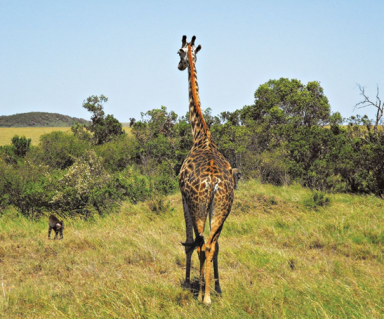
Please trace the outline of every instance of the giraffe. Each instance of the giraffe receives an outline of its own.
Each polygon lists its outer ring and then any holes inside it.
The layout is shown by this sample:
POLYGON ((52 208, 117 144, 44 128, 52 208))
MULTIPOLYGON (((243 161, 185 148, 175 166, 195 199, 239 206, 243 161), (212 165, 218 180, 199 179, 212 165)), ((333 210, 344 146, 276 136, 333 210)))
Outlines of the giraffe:
POLYGON ((180 59, 178 69, 182 71, 188 68, 189 91, 189 117, 191 125, 193 138, 193 145, 181 168, 179 176, 179 184, 182 196, 183 207, 186 226, 186 242, 181 244, 185 245, 186 261, 186 285, 190 286, 191 255, 196 247, 200 263, 200 272, 198 300, 211 305, 210 290, 212 260, 214 268, 215 291, 221 295, 218 268, 218 258, 219 248, 218 239, 222 230, 224 223, 230 212, 234 196, 234 179, 231 166, 217 148, 211 137, 210 131, 204 119, 201 111, 196 69, 196 55, 201 49, 201 45, 195 46, 195 36, 193 36, 191 42, 187 43, 187 36, 182 36, 182 48, 178 52, 180 59), (204 235, 205 223, 209 215, 209 234, 206 241, 204 235), (205 290, 203 294, 204 278, 205 280, 205 290), (196 235, 193 240, 193 231, 196 235))

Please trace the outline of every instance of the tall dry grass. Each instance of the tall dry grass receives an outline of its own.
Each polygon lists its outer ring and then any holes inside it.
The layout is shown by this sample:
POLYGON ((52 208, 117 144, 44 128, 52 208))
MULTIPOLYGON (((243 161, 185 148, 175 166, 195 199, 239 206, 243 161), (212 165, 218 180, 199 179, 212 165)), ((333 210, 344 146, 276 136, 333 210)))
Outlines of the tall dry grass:
MULTIPOLYGON (((212 307, 207 307, 197 301, 192 293, 182 288, 185 269, 184 252, 180 242, 185 240, 181 199, 178 194, 168 197, 169 206, 166 211, 153 213, 147 203, 136 205, 124 204, 118 212, 89 220, 65 219, 64 240, 47 240, 47 217, 33 222, 9 210, 0 217, 0 313, 5 318, 198 318, 206 317, 245 318, 384 318, 384 287, 383 246, 384 238, 383 201, 372 196, 328 195, 331 203, 327 206, 309 205, 313 198, 313 193, 296 185, 289 187, 275 187, 252 181, 239 185, 231 215, 227 220, 220 238, 219 264, 223 296, 212 295, 212 307)), ((193 276, 198 277, 198 263, 196 253, 193 260, 193 276)))
MULTIPOLYGON (((0 127, 0 146, 7 145, 11 144, 12 138, 16 135, 20 136, 24 136, 31 139, 31 145, 38 145, 40 140, 40 136, 44 134, 50 133, 54 131, 58 131, 71 132, 71 127, 19 127, 21 128, 12 127, 10 128, 0 127)), ((126 126, 123 126, 123 129, 129 134, 131 131, 130 127, 126 126)))
POLYGON ((16 135, 20 136, 24 136, 31 139, 31 145, 38 145, 40 136, 44 134, 53 132, 54 131, 71 131, 70 127, 22 127, 18 128, 12 127, 10 128, 0 127, 0 146, 7 145, 11 144, 12 138, 16 135))

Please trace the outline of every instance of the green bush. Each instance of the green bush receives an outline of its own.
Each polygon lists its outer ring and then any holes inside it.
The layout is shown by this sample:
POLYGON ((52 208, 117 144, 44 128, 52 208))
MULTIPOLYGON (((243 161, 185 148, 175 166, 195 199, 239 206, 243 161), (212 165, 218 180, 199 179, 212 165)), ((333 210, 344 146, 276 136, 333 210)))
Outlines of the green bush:
POLYGON ((20 137, 16 134, 12 139, 12 144, 10 145, 0 146, 0 158, 2 158, 6 163, 11 164, 15 164, 27 154, 30 149, 31 143, 31 139, 28 139, 24 136, 20 137))
POLYGON ((314 192, 313 196, 309 198, 304 201, 304 205, 309 208, 316 210, 317 209, 320 207, 324 207, 330 205, 331 201, 330 198, 325 195, 325 193, 321 192, 314 192))
POLYGON ((162 175, 155 176, 153 179, 154 187, 154 191, 158 194, 160 194, 166 196, 166 195, 174 193, 178 188, 178 183, 177 178, 167 174, 160 174, 162 175))
POLYGON ((136 204, 139 202, 144 201, 149 198, 153 195, 153 188, 151 183, 151 179, 147 176, 141 174, 136 170, 131 167, 118 174, 119 185, 123 192, 124 196, 128 198, 131 203, 136 204))
POLYGON ((16 156, 14 147, 11 145, 7 145, 3 146, 0 146, 0 159, 2 159, 5 163, 13 165, 17 164, 18 160, 18 157, 16 156))
POLYGON ((139 155, 138 154, 138 144, 136 140, 133 136, 123 135, 121 137, 113 141, 100 145, 95 148, 96 153, 103 158, 103 165, 107 171, 112 172, 122 171, 130 165, 138 162, 139 155))
POLYGON ((12 139, 12 144, 14 147, 16 156, 23 157, 24 157, 29 150, 30 148, 31 143, 31 139, 28 139, 24 136, 20 137, 17 135, 15 135, 12 139))
POLYGON ((260 155, 260 161, 258 169, 259 175, 261 182, 265 183, 269 183, 275 185, 287 185, 291 184, 292 180, 289 174, 289 169, 287 163, 289 161, 284 148, 280 148, 273 151, 266 151, 260 155))
POLYGON ((89 216, 96 212, 100 214, 115 207, 123 197, 123 193, 117 182, 103 167, 101 158, 92 150, 86 152, 82 157, 76 159, 74 163, 58 181, 58 185, 56 193, 51 202, 54 208, 68 213, 89 216))
POLYGON ((35 216, 44 210, 49 210, 51 206, 50 201, 54 193, 57 177, 54 172, 49 170, 49 167, 41 165, 36 165, 30 162, 26 161, 16 165, 7 165, 4 161, 0 161, 0 206, 14 205, 23 215, 31 216, 35 216))
POLYGON ((57 169, 65 169, 69 167, 74 163, 76 159, 83 155, 90 146, 88 142, 81 140, 72 134, 60 131, 56 131, 40 136, 40 144, 38 148, 34 148, 29 158, 37 163, 42 163, 48 165, 52 168, 57 169))
MULTIPOLYGON (((165 208, 162 198, 178 190, 177 174, 193 144, 188 114, 182 117, 162 106, 142 114, 142 121, 132 120, 132 135, 124 134, 120 123, 110 115, 105 116, 103 105, 108 99, 102 95, 89 97, 82 106, 93 113, 92 122, 87 125, 78 124, 72 127, 73 134, 58 131, 43 135, 38 146, 30 148, 30 139, 14 136, 11 145, 0 147, 0 209, 12 204, 24 214, 29 215, 45 210, 58 209, 75 214, 91 215, 108 211, 125 198, 134 203, 152 199, 151 210, 160 211, 165 208)), ((234 112, 224 112, 218 117, 212 116, 209 108, 203 113, 212 134, 213 141, 232 166, 241 169, 243 178, 259 178, 262 182, 277 185, 289 184, 294 181, 319 192, 305 202, 309 207, 316 208, 329 204, 329 198, 322 192, 338 192, 371 193, 384 198, 384 131, 372 130, 369 117, 351 117, 348 127, 341 126, 342 120, 340 113, 331 114, 328 101, 319 83, 315 81, 304 85, 300 81, 281 78, 261 85, 255 93, 255 103, 234 112)))

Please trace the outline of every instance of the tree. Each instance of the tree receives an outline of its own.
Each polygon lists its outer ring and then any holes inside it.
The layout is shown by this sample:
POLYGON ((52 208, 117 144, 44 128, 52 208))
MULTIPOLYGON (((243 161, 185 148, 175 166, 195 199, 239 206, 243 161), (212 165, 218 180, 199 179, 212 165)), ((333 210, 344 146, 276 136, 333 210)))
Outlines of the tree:
POLYGON ((237 111, 231 112, 227 111, 220 113, 220 120, 225 123, 225 122, 229 122, 233 125, 235 126, 239 126, 241 124, 240 117, 240 110, 235 110, 237 111))
POLYGON ((203 116, 206 123, 209 129, 211 129, 212 125, 221 123, 220 122, 220 118, 217 116, 213 116, 212 113, 212 109, 208 107, 208 108, 203 111, 203 116))
MULTIPOLYGON (((161 134, 166 137, 173 135, 173 127, 177 121, 178 115, 173 111, 168 112, 166 106, 161 106, 161 109, 154 109, 150 110, 145 113, 141 111, 142 122, 147 124, 153 137, 155 137, 161 134)), ((134 128, 136 127, 134 123, 134 128)))
POLYGON ((14 146, 15 150, 15 155, 19 156, 20 157, 24 157, 30 148, 31 141, 30 137, 28 140, 25 136, 20 137, 17 135, 15 135, 12 139, 12 145, 14 146))
POLYGON ((128 119, 130 120, 129 125, 129 127, 132 127, 136 121, 136 120, 137 119, 133 118, 128 119))
POLYGON ((54 169, 58 169, 63 170, 68 168, 74 163, 76 158, 80 157, 91 145, 85 140, 81 139, 77 136, 60 131, 53 131, 53 132, 45 134, 40 137, 40 142, 39 147, 34 150, 29 158, 36 164, 44 164, 54 169))
POLYGON ((366 95, 365 91, 365 87, 364 87, 359 84, 357 84, 358 87, 360 91, 360 95, 364 96, 364 100, 360 102, 355 105, 355 109, 358 108, 364 108, 369 106, 373 106, 377 109, 375 122, 374 127, 374 133, 377 134, 377 129, 378 125, 382 122, 382 118, 384 113, 384 104, 379 97, 379 88, 377 85, 376 102, 371 101, 369 97, 366 95))
POLYGON ((138 144, 138 150, 139 162, 143 170, 147 174, 152 174, 158 169, 157 165, 163 161, 168 163, 170 167, 175 167, 175 153, 177 149, 176 137, 177 131, 175 126, 178 117, 176 113, 172 111, 168 112, 166 106, 162 106, 158 109, 153 109, 141 114, 142 120, 134 123, 132 130, 138 144))
POLYGON ((314 125, 318 125, 323 126, 329 122, 330 114, 330 106, 327 98, 324 94, 323 89, 317 81, 310 82, 306 85, 295 79, 280 78, 279 80, 271 80, 259 87, 255 93, 255 104, 243 108, 241 116, 241 121, 253 120, 259 122, 267 122, 272 125, 279 124, 291 124, 295 127, 300 126, 305 126, 310 127, 314 125))
MULTIPOLYGON (((108 98, 103 95, 97 96, 93 96, 95 95, 89 97, 84 101, 82 106, 86 109, 93 114, 91 118, 91 124, 87 125, 88 124, 82 125, 85 129, 93 133, 93 138, 94 144, 99 145, 103 144, 110 141, 115 138, 120 136, 125 133, 122 128, 122 124, 112 115, 105 116, 103 109, 103 104, 107 102, 108 98)), ((77 125, 72 127, 74 134, 78 133, 79 137, 85 134, 80 134, 82 130, 80 128, 78 123, 77 125)))

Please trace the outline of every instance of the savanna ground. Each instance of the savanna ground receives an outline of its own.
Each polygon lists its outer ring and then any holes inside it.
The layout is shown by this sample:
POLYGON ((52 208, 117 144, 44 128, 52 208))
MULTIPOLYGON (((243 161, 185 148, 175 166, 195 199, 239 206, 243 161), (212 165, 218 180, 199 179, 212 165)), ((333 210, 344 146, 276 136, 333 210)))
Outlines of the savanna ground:
POLYGON ((39 141, 41 135, 55 131, 71 131, 71 127, 25 127, 21 128, 15 127, 10 128, 0 127, 0 146, 12 144, 11 143, 12 138, 16 135, 20 136, 24 136, 31 139, 31 145, 38 145, 39 141))
MULTIPOLYGON (((0 146, 6 145, 10 145, 13 137, 16 135, 20 136, 24 136, 31 139, 31 145, 38 145, 40 141, 40 136, 44 134, 50 133, 54 131, 58 131, 71 132, 71 127, 10 127, 12 128, 4 127, 0 127, 0 146)), ((130 128, 127 126, 123 126, 123 129, 128 133, 130 132, 130 128)))
MULTIPOLYGON (((65 219, 64 240, 47 240, 47 217, 32 221, 16 215, 15 211, 7 210, 0 218, 0 278, 2 287, 0 293, 0 317, 11 318, 206 318, 384 318, 384 288, 383 245, 384 239, 383 200, 370 196, 358 196, 342 194, 328 195, 331 204, 323 206, 313 200, 314 193, 297 185, 286 187, 277 187, 250 181, 241 184, 236 194, 232 212, 225 224, 220 240, 219 264, 223 297, 213 294, 211 307, 207 307, 195 299, 194 294, 182 287, 185 270, 185 255, 180 242, 186 239, 180 194, 169 196, 162 212, 152 212, 150 202, 133 205, 127 203, 121 206, 118 212, 89 220, 65 219)), ((197 281, 198 263, 196 252, 193 258, 193 274, 197 281)))

